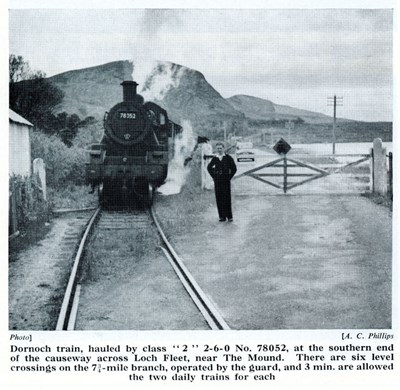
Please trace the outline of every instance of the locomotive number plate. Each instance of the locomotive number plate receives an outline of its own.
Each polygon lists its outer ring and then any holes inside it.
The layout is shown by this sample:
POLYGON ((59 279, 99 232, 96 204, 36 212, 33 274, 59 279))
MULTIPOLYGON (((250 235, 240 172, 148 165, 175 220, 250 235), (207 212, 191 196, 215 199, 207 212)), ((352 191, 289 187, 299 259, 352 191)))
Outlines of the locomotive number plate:
POLYGON ((136 119, 136 113, 130 112, 120 112, 119 114, 119 118, 122 119, 136 119))

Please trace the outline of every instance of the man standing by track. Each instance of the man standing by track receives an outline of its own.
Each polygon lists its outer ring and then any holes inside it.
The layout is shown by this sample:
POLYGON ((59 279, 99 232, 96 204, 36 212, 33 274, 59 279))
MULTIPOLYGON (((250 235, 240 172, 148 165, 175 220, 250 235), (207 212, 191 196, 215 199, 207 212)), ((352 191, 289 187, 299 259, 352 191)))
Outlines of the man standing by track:
POLYGON ((232 222, 233 220, 231 202, 231 190, 230 181, 236 173, 237 169, 233 158, 224 152, 224 145, 221 141, 216 144, 216 150, 217 154, 211 160, 207 167, 207 169, 214 181, 215 187, 215 193, 218 212, 220 222, 227 221, 232 222))

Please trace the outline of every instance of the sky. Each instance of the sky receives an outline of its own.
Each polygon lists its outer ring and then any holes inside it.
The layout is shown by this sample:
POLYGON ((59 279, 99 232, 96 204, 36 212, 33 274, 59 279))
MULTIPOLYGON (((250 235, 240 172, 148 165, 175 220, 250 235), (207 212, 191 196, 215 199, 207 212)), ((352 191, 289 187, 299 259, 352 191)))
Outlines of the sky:
POLYGON ((385 9, 134 9, 11 9, 9 13, 9 53, 23 56, 35 70, 42 70, 49 76, 70 70, 83 68, 120 60, 157 60, 174 62, 201 72, 209 83, 225 98, 238 94, 250 95, 270 100, 276 103, 332 115, 334 109, 327 104, 327 97, 336 95, 343 98, 343 106, 337 108, 337 117, 369 121, 391 121, 393 108, 393 29, 392 10, 385 9))

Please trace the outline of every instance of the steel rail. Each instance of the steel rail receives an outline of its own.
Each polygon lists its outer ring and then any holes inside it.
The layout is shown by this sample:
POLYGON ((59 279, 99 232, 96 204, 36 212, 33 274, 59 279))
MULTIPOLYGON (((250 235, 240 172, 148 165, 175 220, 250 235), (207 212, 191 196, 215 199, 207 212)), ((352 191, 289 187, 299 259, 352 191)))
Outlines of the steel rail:
POLYGON ((221 315, 203 291, 184 264, 182 260, 175 251, 164 233, 160 225, 152 208, 150 210, 150 214, 166 247, 162 249, 167 258, 170 262, 182 283, 190 296, 200 311, 212 330, 229 330, 230 328, 221 315))
POLYGON ((52 213, 58 214, 69 213, 78 212, 82 212, 95 210, 98 208, 96 207, 87 207, 89 208, 84 208, 66 209, 56 209, 52 210, 52 213))
POLYGON ((101 209, 99 206, 96 210, 90 219, 83 235, 76 254, 75 257, 74 262, 70 276, 65 293, 57 323, 55 330, 72 330, 73 328, 69 320, 69 318, 73 304, 73 300, 75 299, 76 281, 77 276, 80 263, 85 245, 87 240, 101 209))

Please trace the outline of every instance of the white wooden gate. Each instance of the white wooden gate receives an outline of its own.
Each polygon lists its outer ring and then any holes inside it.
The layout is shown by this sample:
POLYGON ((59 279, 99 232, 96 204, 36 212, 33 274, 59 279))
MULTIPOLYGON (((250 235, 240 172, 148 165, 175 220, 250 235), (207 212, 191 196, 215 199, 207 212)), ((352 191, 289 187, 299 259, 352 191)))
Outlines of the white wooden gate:
MULTIPOLYGON (((282 137, 273 147, 274 151, 280 155, 278 159, 272 152, 256 155, 256 166, 246 170, 240 169, 234 179, 237 180, 241 178, 248 177, 283 191, 285 193, 301 186, 304 186, 317 180, 321 180, 321 185, 308 186, 308 190, 313 193, 323 192, 326 193, 341 193, 345 192, 358 193, 364 193, 372 190, 373 172, 371 163, 373 154, 372 151, 368 154, 325 154, 321 155, 305 154, 295 154, 291 151, 291 147, 282 137)), ((246 187, 253 187, 248 182, 246 187)))

